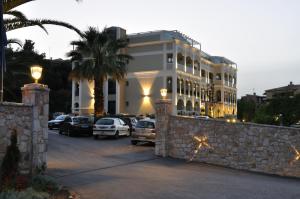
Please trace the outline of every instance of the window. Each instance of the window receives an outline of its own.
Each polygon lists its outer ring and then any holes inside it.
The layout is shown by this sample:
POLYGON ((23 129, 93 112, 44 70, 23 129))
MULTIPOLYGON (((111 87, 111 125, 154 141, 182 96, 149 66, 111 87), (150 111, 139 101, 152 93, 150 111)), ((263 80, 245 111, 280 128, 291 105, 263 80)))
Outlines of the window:
POLYGON ((113 94, 111 95, 116 94, 116 81, 111 79, 109 79, 108 82, 108 94, 113 94))
POLYGON ((129 81, 126 81, 126 86, 129 86, 129 81))
POLYGON ((184 65, 184 59, 185 59, 183 55, 180 53, 178 53, 177 56, 177 60, 178 64, 184 65))
POLYGON ((189 82, 187 81, 185 81, 185 90, 186 88, 185 94, 188 95, 189 93, 189 82))
POLYGON ((219 89, 216 93, 216 96, 217 100, 216 98, 217 102, 221 102, 221 91, 219 89))
POLYGON ((167 54, 167 63, 173 63, 173 54, 167 54))
POLYGON ((189 57, 186 57, 186 66, 188 67, 192 67, 193 63, 193 59, 192 61, 191 57, 187 56, 189 57))
POLYGON ((194 70, 196 70, 200 71, 200 64, 198 60, 195 60, 194 63, 194 70))
POLYGON ((216 80, 222 80, 222 76, 221 73, 217 73, 216 76, 216 80))
POLYGON ((201 77, 205 78, 206 76, 206 71, 202 69, 201 72, 201 77))
POLYGON ((177 78, 177 93, 180 93, 180 80, 181 79, 177 78))
POLYGON ((172 77, 167 77, 167 91, 168 93, 172 93, 172 77))
POLYGON ((181 94, 184 94, 184 80, 182 79, 180 80, 181 88, 181 94))
POLYGON ((129 101, 126 101, 126 107, 130 106, 129 105, 129 101))
POLYGON ((75 96, 79 96, 79 83, 77 81, 75 84, 75 96))

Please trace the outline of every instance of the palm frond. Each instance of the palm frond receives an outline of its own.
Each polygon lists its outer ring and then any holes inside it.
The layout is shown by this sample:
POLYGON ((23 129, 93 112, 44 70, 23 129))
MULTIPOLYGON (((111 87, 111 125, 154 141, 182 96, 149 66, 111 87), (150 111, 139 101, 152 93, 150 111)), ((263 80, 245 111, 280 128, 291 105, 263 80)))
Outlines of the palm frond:
POLYGON ((21 5, 29 2, 30 2, 35 0, 3 0, 3 6, 4 12, 6 12, 12 10, 12 9, 17 7, 21 5))
POLYGON ((13 16, 19 19, 20 20, 24 21, 28 20, 26 16, 21 12, 16 10, 10 10, 12 11, 8 11, 4 13, 4 14, 13 16))
POLYGON ((42 23, 40 23, 40 20, 29 20, 23 21, 16 18, 12 18, 14 19, 4 19, 4 25, 7 32, 18 29, 28 27, 34 26, 38 26, 48 34, 48 32, 45 27, 44 27, 42 23))
POLYGON ((46 25, 55 25, 64 27, 74 31, 81 36, 84 34, 78 29, 72 25, 68 23, 60 21, 47 19, 42 19, 40 20, 36 20, 39 21, 41 24, 46 25))
POLYGON ((18 46, 23 47, 23 44, 21 40, 17 39, 8 39, 7 43, 10 44, 14 43, 15 44, 20 45, 18 46))

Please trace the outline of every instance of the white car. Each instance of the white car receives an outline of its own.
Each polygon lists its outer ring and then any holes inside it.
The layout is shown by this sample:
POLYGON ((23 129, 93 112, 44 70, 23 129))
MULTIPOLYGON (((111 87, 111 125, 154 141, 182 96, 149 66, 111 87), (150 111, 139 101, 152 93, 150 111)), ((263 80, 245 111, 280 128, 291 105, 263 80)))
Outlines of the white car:
POLYGON ((95 139, 98 139, 99 136, 113 136, 116 138, 118 138, 120 136, 130 136, 130 133, 129 126, 125 124, 125 123, 122 119, 116 118, 100 118, 95 124, 93 128, 93 135, 95 139))

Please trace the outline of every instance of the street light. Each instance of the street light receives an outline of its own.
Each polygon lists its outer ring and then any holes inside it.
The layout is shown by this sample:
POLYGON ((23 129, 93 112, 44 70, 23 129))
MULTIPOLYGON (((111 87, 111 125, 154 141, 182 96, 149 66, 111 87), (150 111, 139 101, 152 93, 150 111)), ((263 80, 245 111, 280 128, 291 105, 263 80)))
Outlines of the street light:
POLYGON ((163 99, 165 99, 167 95, 167 89, 164 88, 160 90, 160 93, 163 99))
POLYGON ((31 71, 31 75, 35 81, 35 83, 38 83, 38 81, 41 77, 43 68, 42 67, 38 65, 33 65, 35 66, 30 67, 31 71))

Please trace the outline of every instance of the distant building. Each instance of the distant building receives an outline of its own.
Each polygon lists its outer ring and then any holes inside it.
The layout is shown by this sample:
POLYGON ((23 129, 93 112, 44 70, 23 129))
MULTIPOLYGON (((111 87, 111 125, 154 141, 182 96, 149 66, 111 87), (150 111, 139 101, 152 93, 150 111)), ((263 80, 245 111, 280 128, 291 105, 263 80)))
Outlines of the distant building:
POLYGON ((266 96, 260 96, 255 93, 251 94, 247 94, 246 96, 242 96, 241 99, 242 101, 251 102, 251 101, 255 103, 257 105, 255 106, 260 106, 262 104, 266 101, 266 96))
POLYGON ((300 94, 300 84, 296 85, 293 84, 293 82, 290 82, 290 84, 286 86, 277 88, 270 89, 265 91, 266 99, 269 100, 278 97, 292 97, 298 94, 300 94))
MULTIPOLYGON (((237 114, 237 64, 224 57, 212 56, 204 52, 200 43, 177 31, 156 31, 126 35, 126 30, 116 27, 109 29, 115 31, 116 38, 127 36, 130 42, 126 51, 134 58, 127 67, 127 73, 125 79, 119 82, 108 79, 104 84, 104 106, 107 113, 112 114, 125 113, 139 115, 153 114, 155 111, 155 101, 160 98, 160 88, 167 88, 168 97, 172 102, 172 112, 176 115, 209 115, 213 117, 221 117, 237 114)), ((78 82, 73 80, 72 109, 74 113, 85 114, 89 114, 93 113, 94 103, 94 97, 93 82, 89 82, 84 79, 78 82)))

